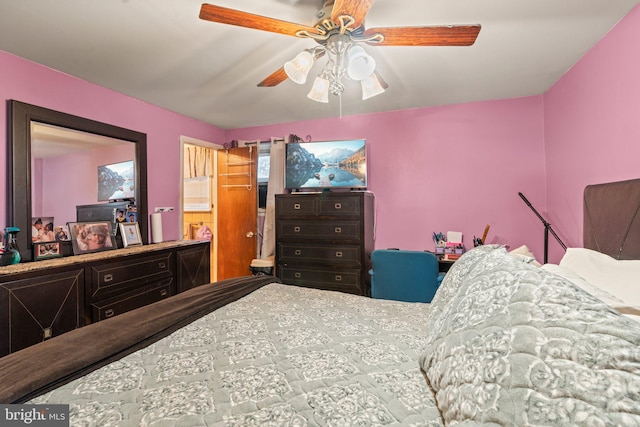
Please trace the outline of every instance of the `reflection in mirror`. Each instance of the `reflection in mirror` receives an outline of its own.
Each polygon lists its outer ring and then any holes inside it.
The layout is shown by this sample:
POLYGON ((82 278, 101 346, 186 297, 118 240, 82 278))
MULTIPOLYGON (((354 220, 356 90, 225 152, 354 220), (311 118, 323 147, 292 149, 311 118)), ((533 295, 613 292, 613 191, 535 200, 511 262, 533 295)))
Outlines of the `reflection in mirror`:
MULTIPOLYGON (((31 121, 31 152, 32 218, 54 217, 54 226, 64 226, 67 222, 76 222, 76 206, 94 204, 105 200, 99 193, 99 169, 104 169, 105 164, 114 164, 135 160, 135 146, 127 141, 31 121)), ((133 192, 125 193, 124 189, 133 190, 127 180, 134 181, 130 175, 125 179, 125 172, 121 172, 110 180, 115 187, 111 193, 116 198, 118 188, 123 190, 120 198, 128 197, 134 198, 133 192)))
POLYGON ((98 199, 98 167, 127 160, 134 160, 135 170, 132 179, 135 184, 134 190, 137 215, 143 243, 148 243, 146 151, 146 134, 9 99, 8 104, 10 130, 11 150, 7 166, 9 189, 7 193, 8 223, 21 229, 17 241, 23 262, 33 260, 31 236, 31 222, 35 214, 54 218, 56 225, 76 221, 76 205, 96 204, 98 199))

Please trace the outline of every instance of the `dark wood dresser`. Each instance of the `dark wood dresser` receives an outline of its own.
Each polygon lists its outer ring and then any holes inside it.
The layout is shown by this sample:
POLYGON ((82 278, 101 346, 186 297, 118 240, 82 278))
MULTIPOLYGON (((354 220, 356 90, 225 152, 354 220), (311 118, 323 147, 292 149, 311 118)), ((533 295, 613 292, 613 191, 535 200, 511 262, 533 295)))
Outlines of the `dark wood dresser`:
POLYGON ((0 357, 93 322, 100 321, 168 297, 175 294, 210 282, 210 242, 179 241, 147 245, 21 264, 0 268, 0 357))
POLYGON ((370 255, 374 247, 374 195, 368 192, 325 192, 308 194, 300 193, 276 195, 275 201, 276 257, 276 274, 283 283, 362 295, 370 295, 370 279, 367 271, 371 268, 370 255))

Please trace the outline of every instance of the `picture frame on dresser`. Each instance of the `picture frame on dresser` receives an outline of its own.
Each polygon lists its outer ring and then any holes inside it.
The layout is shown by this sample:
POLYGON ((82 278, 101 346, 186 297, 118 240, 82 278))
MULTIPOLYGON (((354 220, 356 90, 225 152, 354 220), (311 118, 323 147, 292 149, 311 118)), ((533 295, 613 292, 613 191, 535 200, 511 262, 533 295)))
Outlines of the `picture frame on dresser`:
POLYGON ((99 222, 82 222, 68 223, 72 246, 74 255, 117 249, 116 242, 112 232, 112 224, 108 221, 101 221, 99 222))
POLYGON ((120 234, 122 239, 123 247, 142 245, 142 240, 139 226, 137 222, 128 222, 124 223, 118 223, 120 234))
POLYGON ((41 242, 47 242, 55 240, 54 227, 54 217, 50 216, 41 216, 32 218, 31 223, 31 239, 32 243, 41 242))
POLYGON ((62 257, 62 253, 60 241, 50 241, 48 242, 40 242, 34 243, 34 259, 37 261, 51 258, 62 257))

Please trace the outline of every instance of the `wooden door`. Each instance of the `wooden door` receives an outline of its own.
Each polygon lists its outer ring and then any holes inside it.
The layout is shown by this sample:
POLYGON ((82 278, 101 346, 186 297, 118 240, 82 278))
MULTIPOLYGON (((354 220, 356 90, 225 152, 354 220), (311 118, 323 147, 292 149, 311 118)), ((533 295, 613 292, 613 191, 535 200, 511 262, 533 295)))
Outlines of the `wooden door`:
POLYGON ((218 225, 217 280, 222 280, 228 278, 250 275, 250 263, 257 255, 257 159, 258 155, 256 147, 249 147, 235 148, 218 150, 218 176, 217 183, 218 205, 218 225))

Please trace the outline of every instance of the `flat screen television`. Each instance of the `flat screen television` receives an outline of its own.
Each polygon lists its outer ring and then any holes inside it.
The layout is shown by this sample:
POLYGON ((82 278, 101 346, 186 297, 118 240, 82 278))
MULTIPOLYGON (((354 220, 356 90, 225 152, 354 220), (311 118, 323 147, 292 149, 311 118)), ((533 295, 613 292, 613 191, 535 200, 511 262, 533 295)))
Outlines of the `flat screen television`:
POLYGON ((135 199, 135 165, 132 159, 127 161, 105 165, 98 167, 98 196, 97 201, 131 200, 135 199))
POLYGON ((285 175, 285 188, 290 190, 361 189, 366 189, 367 185, 366 143, 363 138, 355 140, 324 141, 312 142, 298 142, 286 144, 285 175))

